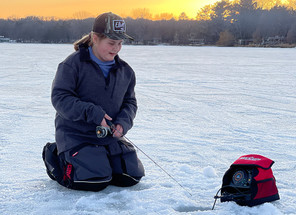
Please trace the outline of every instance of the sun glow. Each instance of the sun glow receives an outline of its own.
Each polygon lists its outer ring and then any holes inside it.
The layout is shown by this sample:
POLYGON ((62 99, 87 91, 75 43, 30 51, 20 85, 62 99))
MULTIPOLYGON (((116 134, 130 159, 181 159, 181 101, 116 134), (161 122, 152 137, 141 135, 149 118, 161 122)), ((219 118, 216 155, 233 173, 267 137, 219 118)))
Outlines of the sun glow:
POLYGON ((64 19, 69 19, 74 18, 78 19, 83 18, 94 17, 103 12, 111 11, 125 17, 131 16, 133 10, 138 9, 147 9, 152 15, 152 17, 165 13, 169 14, 173 14, 174 18, 178 18, 180 14, 184 12, 190 19, 195 19, 199 9, 209 4, 215 3, 218 0, 182 0, 184 1, 176 0, 145 0, 141 1, 135 0, 128 0, 123 2, 118 0, 113 0, 111 5, 109 2, 107 4, 105 0, 87 0, 83 1, 77 0, 47 0, 43 1, 37 0, 29 0, 25 1, 21 0, 12 0, 8 1, 1 2, 1 8, 3 8, 0 14, 0 18, 22 18, 27 16, 50 17, 54 17, 64 19))
MULTIPOLYGON (((44 19, 83 19, 91 17, 96 17, 98 14, 111 11, 123 17, 131 17, 136 18, 140 17, 154 20, 163 19, 179 18, 181 14, 188 19, 206 19, 207 13, 202 18, 200 12, 204 11, 209 14, 211 7, 217 2, 223 1, 221 0, 182 0, 184 1, 176 0, 129 0, 123 1, 117 0, 113 0, 111 4, 105 0, 46 0, 42 1, 38 0, 10 0, 8 1, 2 1, 1 6, 2 10, 0 14, 0 18, 21 18, 29 16, 34 16, 41 17, 44 19)), ((268 10, 276 5, 285 5, 286 7, 296 9, 296 0, 278 0, 274 1, 266 0, 253 0, 258 3, 257 6, 268 10)), ((237 3, 241 0, 228 0, 233 3, 237 3)))

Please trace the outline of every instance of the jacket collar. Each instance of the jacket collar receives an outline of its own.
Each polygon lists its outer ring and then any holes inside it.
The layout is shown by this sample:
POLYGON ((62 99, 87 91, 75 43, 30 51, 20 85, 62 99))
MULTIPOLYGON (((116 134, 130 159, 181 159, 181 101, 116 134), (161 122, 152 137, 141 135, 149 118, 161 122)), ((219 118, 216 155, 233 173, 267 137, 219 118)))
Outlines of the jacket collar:
MULTIPOLYGON (((80 44, 82 45, 79 45, 80 59, 82 61, 92 61, 90 57, 89 50, 88 51, 88 46, 84 44, 80 44)), ((114 59, 115 59, 115 65, 119 65, 123 63, 122 62, 118 55, 116 55, 114 59)))
POLYGON ((80 59, 82 61, 91 61, 90 54, 89 56, 88 46, 84 45, 86 44, 81 44, 79 45, 80 59))

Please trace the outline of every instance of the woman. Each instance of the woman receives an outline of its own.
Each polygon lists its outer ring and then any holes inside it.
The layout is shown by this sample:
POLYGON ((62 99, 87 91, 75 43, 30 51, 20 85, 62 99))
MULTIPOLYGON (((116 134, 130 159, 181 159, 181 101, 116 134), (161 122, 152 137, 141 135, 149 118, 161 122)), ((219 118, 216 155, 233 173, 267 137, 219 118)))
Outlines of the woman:
POLYGON ((110 184, 121 186, 130 186, 139 182, 144 173, 143 167, 132 145, 121 137, 133 126, 133 122, 137 109, 137 104, 134 89, 136 82, 134 71, 127 63, 120 59, 118 55, 124 39, 133 40, 126 33, 125 21, 120 17, 110 12, 99 15, 94 22, 92 32, 78 41, 74 43, 75 52, 59 64, 52 88, 52 103, 57 112, 55 121, 57 150, 61 161, 62 176, 55 176, 47 165, 47 170, 50 176, 64 186, 74 189, 93 190, 97 191, 103 189, 110 184), (109 133, 105 138, 98 138, 96 128, 105 130, 109 133))

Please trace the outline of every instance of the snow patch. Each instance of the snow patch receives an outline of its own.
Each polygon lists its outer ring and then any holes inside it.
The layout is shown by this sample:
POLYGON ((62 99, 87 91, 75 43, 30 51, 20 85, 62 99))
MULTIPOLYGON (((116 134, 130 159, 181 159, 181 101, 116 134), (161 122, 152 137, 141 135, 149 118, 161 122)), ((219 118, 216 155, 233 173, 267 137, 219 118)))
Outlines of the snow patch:
POLYGON ((204 176, 207 177, 212 178, 217 177, 217 176, 216 172, 214 168, 210 166, 208 166, 204 168, 203 171, 204 176))

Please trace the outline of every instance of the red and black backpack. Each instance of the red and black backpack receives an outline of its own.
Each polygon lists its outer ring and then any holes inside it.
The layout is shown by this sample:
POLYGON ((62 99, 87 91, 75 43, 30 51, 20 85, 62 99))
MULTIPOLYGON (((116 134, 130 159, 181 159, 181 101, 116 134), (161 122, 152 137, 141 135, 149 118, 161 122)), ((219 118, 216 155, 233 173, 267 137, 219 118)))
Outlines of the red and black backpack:
POLYGON ((261 204, 267 202, 269 202, 280 199, 276 185, 276 181, 271 168, 274 162, 268 158, 263 156, 254 154, 240 156, 230 167, 226 172, 223 177, 222 186, 218 193, 221 189, 221 196, 215 196, 215 199, 220 198, 221 202, 234 201, 238 204, 244 206, 250 206, 250 207, 261 204))

